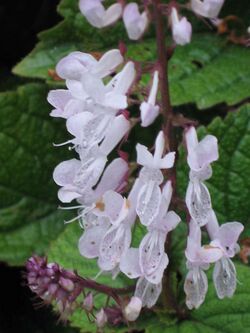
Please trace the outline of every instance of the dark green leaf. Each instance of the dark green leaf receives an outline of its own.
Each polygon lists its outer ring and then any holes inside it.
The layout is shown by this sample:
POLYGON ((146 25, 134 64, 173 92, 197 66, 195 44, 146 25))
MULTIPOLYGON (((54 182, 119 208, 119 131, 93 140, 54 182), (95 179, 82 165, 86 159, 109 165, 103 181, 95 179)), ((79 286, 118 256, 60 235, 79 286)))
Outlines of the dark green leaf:
POLYGON ((57 210, 57 202, 56 187, 52 179, 52 172, 57 163, 67 157, 67 151, 56 152, 51 143, 62 141, 64 132, 57 122, 49 118, 49 106, 46 101, 47 89, 45 85, 37 84, 31 84, 20 87, 17 91, 0 93, 0 161, 1 165, 0 172, 0 259, 15 265, 21 264, 34 252, 42 254, 49 244, 51 240, 55 239, 64 227, 63 220, 66 215, 57 210))

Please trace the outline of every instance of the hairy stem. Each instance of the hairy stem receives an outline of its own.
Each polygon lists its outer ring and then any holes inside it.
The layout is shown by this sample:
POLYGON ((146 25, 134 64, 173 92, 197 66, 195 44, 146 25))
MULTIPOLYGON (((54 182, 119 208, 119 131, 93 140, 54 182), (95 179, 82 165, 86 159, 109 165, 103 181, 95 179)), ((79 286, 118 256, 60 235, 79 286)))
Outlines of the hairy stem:
MULTIPOLYGON (((163 117, 164 121, 163 126, 163 130, 165 138, 166 143, 166 147, 168 151, 176 151, 177 145, 174 130, 172 123, 173 115, 173 109, 171 105, 169 88, 168 75, 168 54, 166 45, 165 40, 166 40, 165 36, 164 21, 165 17, 162 16, 161 5, 161 0, 152 0, 153 7, 155 24, 156 34, 157 47, 158 59, 159 77, 161 98, 161 104, 163 117)), ((164 298, 164 302, 166 307, 177 309, 177 304, 171 286, 171 275, 170 266, 168 266, 164 274, 163 286, 164 298)), ((173 198, 176 194, 176 167, 174 166, 171 171, 167 173, 168 178, 172 181, 173 191, 173 198)), ((171 233, 169 233, 166 240, 165 249, 168 254, 170 252, 171 244, 171 233)))
POLYGON ((88 279, 86 279, 78 275, 77 276, 79 280, 79 281, 83 288, 85 288, 97 291, 98 292, 105 294, 109 297, 114 299, 120 306, 121 304, 121 300, 119 296, 122 295, 124 295, 134 291, 135 287, 133 286, 132 286, 125 288, 117 288, 109 287, 109 286, 98 283, 96 281, 88 279))

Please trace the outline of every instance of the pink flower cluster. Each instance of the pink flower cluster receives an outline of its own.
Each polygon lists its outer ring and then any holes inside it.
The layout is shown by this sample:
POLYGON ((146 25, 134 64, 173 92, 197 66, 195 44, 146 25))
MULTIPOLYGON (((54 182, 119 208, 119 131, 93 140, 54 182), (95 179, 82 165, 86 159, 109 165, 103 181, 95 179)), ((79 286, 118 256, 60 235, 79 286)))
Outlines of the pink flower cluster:
MULTIPOLYGON (((120 51, 115 49, 105 53, 98 61, 90 54, 79 52, 70 53, 57 64, 56 70, 58 75, 65 80, 66 89, 51 90, 47 99, 54 108, 50 116, 64 118, 71 138, 58 146, 68 144, 75 150, 77 157, 60 163, 55 169, 53 176, 56 183, 60 186, 58 197, 61 202, 68 203, 77 200, 78 206, 68 207, 78 209, 78 216, 70 221, 79 220, 81 226, 84 230, 78 245, 80 254, 86 258, 96 258, 101 273, 110 273, 114 279, 121 272, 131 279, 138 279, 134 294, 124 311, 124 316, 131 321, 136 320, 143 306, 151 308, 156 302, 162 290, 163 273, 169 262, 165 247, 167 234, 177 227, 181 220, 175 212, 169 209, 173 192, 171 180, 164 180, 163 171, 173 167, 175 162, 175 152, 165 153, 166 143, 163 131, 159 132, 156 138, 153 153, 145 146, 138 143, 136 147, 137 157, 137 164, 141 169, 126 198, 122 194, 127 184, 129 169, 128 161, 121 157, 114 158, 107 166, 110 153, 127 138, 131 126, 127 109, 130 102, 129 96, 137 76, 133 61, 125 61, 120 51), (140 242, 138 248, 132 247, 132 231, 137 222, 145 227, 145 233, 140 242)), ((213 278, 218 297, 232 297, 236 287, 236 271, 231 259, 238 250, 238 238, 243 229, 242 223, 234 222, 226 223, 220 226, 213 211, 209 191, 204 182, 212 176, 211 163, 218 159, 218 150, 217 139, 209 134, 199 142, 194 127, 189 127, 185 134, 188 155, 187 162, 190 168, 189 181, 186 196, 186 204, 190 217, 186 254, 188 272, 184 287, 188 309, 198 308, 204 301, 208 286, 205 272, 211 263, 215 263, 213 278), (208 245, 201 245, 202 227, 206 227, 211 240, 208 245)), ((105 10, 101 0, 80 0, 80 9, 90 23, 99 28, 112 24, 122 15, 130 39, 139 39, 144 32, 149 22, 149 15, 145 10, 141 15, 137 4, 129 3, 125 7, 119 1, 105 10)), ((152 72, 152 83, 148 96, 140 105, 141 126, 146 127, 152 124, 160 112, 160 105, 157 100, 160 71, 156 65, 152 72)), ((192 27, 185 17, 180 18, 176 7, 172 5, 170 16, 173 38, 176 44, 183 45, 190 42, 192 27)), ((217 16, 224 1, 212 0, 192 0, 190 6, 197 15, 213 18, 217 16)), ((100 323, 105 322, 105 313, 100 311, 99 318, 100 323)))

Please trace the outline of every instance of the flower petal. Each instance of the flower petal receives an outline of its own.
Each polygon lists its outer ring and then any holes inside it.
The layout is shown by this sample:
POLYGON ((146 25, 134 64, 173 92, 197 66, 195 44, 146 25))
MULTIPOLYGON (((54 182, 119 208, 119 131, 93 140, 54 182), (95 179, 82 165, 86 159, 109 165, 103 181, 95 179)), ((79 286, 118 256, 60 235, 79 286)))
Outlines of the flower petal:
POLYGON ((71 159, 71 160, 64 161, 57 165, 53 173, 53 178, 54 180, 59 186, 72 185, 76 174, 81 166, 81 162, 79 160, 75 159, 71 159))
POLYGON ((125 135, 128 132, 130 128, 130 122, 122 115, 118 115, 120 116, 115 117, 110 127, 110 129, 107 133, 100 147, 102 152, 106 155, 108 155, 125 135))
POLYGON ((47 99, 50 104, 54 107, 55 107, 55 111, 54 109, 51 114, 53 116, 63 117, 63 111, 67 103, 72 99, 72 95, 71 94, 68 90, 63 89, 59 89, 57 90, 51 90, 48 95, 47 99), (56 114, 55 112, 56 110, 56 114))
POLYGON ((138 4, 134 3, 130 3, 126 5, 126 6, 123 13, 123 19, 129 38, 133 40, 137 40, 141 37, 145 30, 148 24, 148 19, 146 11, 141 14, 140 15, 138 4))
POLYGON ((109 26, 110 25, 117 21, 121 16, 122 14, 122 5, 118 3, 112 5, 108 8, 107 9, 105 15, 103 19, 103 27, 109 26))
POLYGON ((58 193, 58 197, 61 202, 66 203, 70 203, 72 200, 80 198, 82 196, 78 191, 77 193, 77 188, 74 186, 67 185, 59 189, 58 193))
POLYGON ((105 53, 100 59, 93 69, 92 72, 94 75, 98 75, 98 77, 103 78, 111 74, 115 69, 118 66, 123 62, 123 58, 119 50, 115 49, 114 49, 105 53))
POLYGON ((86 125, 91 120, 95 117, 94 116, 92 113, 88 112, 81 112, 83 113, 79 113, 71 117, 67 120, 66 125, 68 132, 77 138, 81 139, 80 140, 80 142, 83 138, 82 139, 83 130, 86 125))
POLYGON ((131 279, 138 278, 140 275, 141 277, 141 272, 139 264, 139 250, 136 248, 130 248, 122 255, 120 265, 120 270, 131 279))
POLYGON ((79 240, 78 247, 81 255, 87 258, 95 258, 99 256, 99 250, 102 239, 106 232, 109 227, 109 223, 108 223, 104 221, 100 225, 91 227, 86 229, 83 234, 79 240))
POLYGON ((161 256, 161 260, 159 263, 158 267, 154 272, 149 275, 146 275, 145 278, 150 282, 153 284, 157 284, 161 283, 163 276, 164 271, 168 265, 169 261, 168 257, 166 253, 163 253, 162 258, 161 256))
POLYGON ((153 157, 151 153, 149 152, 147 147, 138 143, 136 146, 137 156, 137 163, 143 166, 149 166, 149 167, 153 165, 153 157))
POLYGON ((187 306, 190 310, 194 308, 196 309, 200 307, 200 305, 204 302, 208 287, 208 283, 206 275, 200 268, 196 268, 189 270, 189 271, 186 277, 184 285, 184 290, 186 294, 186 304, 187 306))
POLYGON ((147 127, 153 123, 158 116, 159 115, 159 111, 160 109, 158 105, 155 106, 150 104, 147 102, 142 102, 142 104, 140 106, 141 126, 143 127, 147 127))
POLYGON ((155 182, 151 181, 149 183, 144 185, 141 189, 138 195, 136 210, 142 224, 148 226, 151 224, 156 217, 158 215, 161 202, 161 192, 160 188, 155 182))
POLYGON ((175 155, 176 153, 175 152, 171 152, 167 154, 159 161, 159 168, 161 169, 165 169, 172 168, 174 164, 175 160, 175 155))
POLYGON ((142 277, 138 279, 134 296, 139 298, 142 302, 142 306, 150 308, 154 306, 158 299, 162 290, 162 285, 161 283, 157 284, 153 284, 149 282, 143 277, 142 277))
POLYGON ((122 254, 127 251, 130 245, 131 241, 131 233, 130 226, 121 225, 117 226, 113 226, 108 230, 104 236, 100 245, 100 254, 98 262, 99 267, 103 270, 108 271, 112 270, 119 264, 122 254))
POLYGON ((102 196, 106 191, 111 190, 115 190, 120 187, 120 185, 124 183, 127 174, 129 170, 128 165, 128 164, 125 160, 121 158, 117 158, 110 163, 105 170, 101 179, 95 190, 95 196, 98 198, 102 196))
POLYGON ((222 258, 222 259, 217 262, 216 262, 213 273, 213 279, 217 295, 221 300, 225 297, 232 297, 236 289, 236 270, 234 265, 232 261, 228 258, 222 258))
POLYGON ((231 222, 223 224, 222 224, 219 229, 217 237, 220 243, 224 248, 227 253, 232 258, 235 254, 237 242, 240 235, 244 228, 244 227, 241 223, 237 222, 231 222))
POLYGON ((102 28, 103 26, 103 19, 105 15, 105 9, 101 3, 102 0, 80 0, 79 5, 80 10, 82 13, 86 18, 91 25, 98 28, 102 28))
POLYGON ((198 182, 194 183, 193 182, 189 182, 189 183, 186 195, 186 203, 189 210, 189 212, 192 218, 199 226, 203 226, 208 222, 211 212, 212 207, 211 204, 211 200, 209 192, 206 186, 202 182, 198 182))

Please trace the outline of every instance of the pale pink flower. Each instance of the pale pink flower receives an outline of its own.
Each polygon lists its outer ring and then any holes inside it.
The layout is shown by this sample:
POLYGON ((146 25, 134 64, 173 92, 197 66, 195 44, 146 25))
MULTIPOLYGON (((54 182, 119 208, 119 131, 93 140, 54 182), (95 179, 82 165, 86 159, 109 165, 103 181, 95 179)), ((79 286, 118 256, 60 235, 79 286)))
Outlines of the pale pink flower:
POLYGON ((223 5, 225 0, 191 0, 191 7, 194 12, 199 15, 209 18, 216 18, 218 15, 223 5))
POLYGON ((176 8, 172 8, 171 15, 171 24, 173 39, 177 45, 184 45, 190 43, 192 34, 192 27, 190 23, 187 19, 186 17, 179 18, 176 8))
POLYGON ((89 23, 93 26, 98 28, 102 28, 113 24, 114 23, 121 17, 122 13, 122 8, 121 4, 116 3, 112 5, 106 9, 105 8, 102 4, 103 0, 80 0, 79 3, 79 7, 81 12, 86 18, 89 23))
POLYGON ((209 264, 218 261, 223 255, 221 249, 211 244, 206 246, 201 246, 201 231, 199 226, 195 222, 191 220, 189 226, 189 234, 188 238, 187 247, 185 253, 187 260, 187 267, 189 271, 186 277, 184 285, 184 290, 186 294, 186 304, 189 309, 196 308, 196 309, 204 302, 208 287, 207 277, 203 270, 209 269, 209 264))
POLYGON ((156 100, 158 88, 159 80, 159 75, 158 71, 155 71, 154 74, 153 78, 153 82, 149 95, 148 100, 146 103, 145 101, 140 105, 141 119, 141 125, 142 127, 146 127, 152 124, 159 114, 159 109, 160 109, 158 105, 156 105, 156 100))
POLYGON ((220 248, 223 253, 223 257, 215 263, 215 267, 213 273, 213 279, 217 294, 220 299, 227 297, 232 297, 235 291, 237 282, 236 274, 236 270, 234 265, 231 259, 239 250, 238 239, 240 235, 244 228, 242 224, 238 222, 231 222, 225 223, 219 226, 215 213, 212 211, 209 222, 206 226, 211 239, 212 239, 211 245, 220 248))
POLYGON ((131 40, 137 40, 142 36, 146 29, 148 25, 149 21, 146 11, 142 13, 139 12, 138 4, 132 2, 132 3, 127 4, 124 10, 123 15, 123 19, 128 35, 131 40))
POLYGON ((155 218, 158 214, 161 200, 161 191, 159 186, 163 181, 163 177, 161 169, 165 169, 170 168, 173 166, 175 158, 175 152, 168 153, 163 158, 164 147, 165 143, 164 136, 163 132, 161 130, 156 139, 154 156, 148 150, 148 148, 138 143, 136 147, 137 153, 137 163, 143 166, 142 170, 140 172, 139 178, 144 184, 141 189, 138 198, 136 210, 142 224, 146 225, 146 226, 150 225, 155 218))
POLYGON ((194 127, 190 127, 186 133, 186 141, 188 153, 187 159, 190 169, 189 177, 190 179, 186 194, 186 203, 190 214, 192 218, 197 224, 201 226, 205 225, 208 221, 209 215, 212 208, 211 204, 211 200, 209 192, 206 186, 203 181, 211 177, 212 171, 210 164, 214 161, 218 159, 218 146, 216 136, 208 135, 199 142, 197 136, 196 131, 194 127))
POLYGON ((80 80, 82 75, 88 73, 99 78, 103 78, 112 74, 117 67, 124 61, 123 57, 118 49, 113 49, 103 54, 101 58, 97 60, 90 54, 77 51, 71 53, 65 57, 60 60, 56 66, 56 71, 59 76, 63 79, 68 80, 66 79, 75 80, 80 80))

